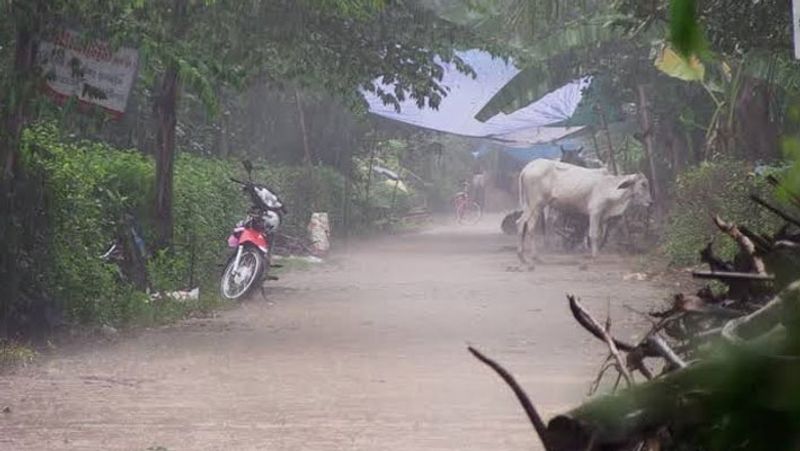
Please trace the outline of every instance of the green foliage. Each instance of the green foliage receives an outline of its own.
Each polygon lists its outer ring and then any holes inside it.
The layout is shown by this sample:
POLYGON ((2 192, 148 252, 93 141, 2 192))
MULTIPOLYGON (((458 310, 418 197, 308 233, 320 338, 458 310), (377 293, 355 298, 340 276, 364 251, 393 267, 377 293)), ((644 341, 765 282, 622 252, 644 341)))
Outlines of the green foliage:
MULTIPOLYGON (((45 173, 44 196, 48 219, 47 245, 50 255, 46 262, 39 261, 40 270, 45 273, 43 290, 62 304, 68 319, 75 322, 123 325, 140 322, 158 322, 161 316, 176 316, 175 310, 186 310, 185 306, 168 306, 168 302, 151 303, 149 296, 136 290, 121 279, 116 266, 103 262, 99 257, 116 236, 124 213, 133 214, 143 228, 146 241, 151 236, 147 214, 152 197, 153 163, 139 152, 117 150, 99 143, 84 142, 68 143, 63 141, 53 126, 43 125, 27 129, 23 138, 24 166, 45 173)), ((173 290, 188 286, 190 266, 195 272, 195 281, 213 272, 213 262, 220 258, 224 244, 224 231, 243 210, 234 189, 220 181, 221 173, 232 174, 231 166, 207 164, 196 156, 193 162, 179 159, 175 190, 177 215, 176 236, 181 244, 196 236, 194 253, 179 245, 172 254, 160 253, 154 256, 149 265, 152 286, 157 290, 173 290)))
MULTIPOLYGON (((62 305, 71 322, 119 325, 158 323, 178 318, 197 309, 204 310, 215 307, 219 266, 228 254, 226 238, 234 224, 245 216, 248 200, 229 177, 245 178, 238 162, 180 154, 176 162, 174 194, 175 227, 173 247, 150 255, 147 265, 150 285, 156 292, 171 291, 199 285, 204 296, 194 304, 152 299, 123 281, 115 265, 104 263, 99 257, 115 238, 125 214, 132 214, 146 242, 152 242, 154 233, 148 205, 152 204, 154 167, 151 159, 137 152, 116 149, 101 143, 84 141, 69 142, 63 139, 54 125, 46 124, 28 128, 23 135, 22 162, 26 170, 43 175, 43 207, 47 222, 41 225, 47 253, 35 259, 33 272, 40 272, 39 288, 62 305)), ((282 232, 305 237, 308 220, 313 211, 329 211, 334 232, 343 229, 345 208, 360 211, 365 207, 358 191, 351 189, 345 197, 345 177, 329 167, 314 167, 310 184, 307 167, 267 165, 256 161, 255 180, 267 184, 280 195, 290 210, 282 227, 282 232)), ((394 195, 397 212, 407 209, 409 196, 399 191, 395 197, 391 187, 376 178, 368 210, 388 210, 394 195)), ((355 230, 366 230, 377 217, 352 214, 346 225, 355 230)))
MULTIPOLYGON (((753 192, 766 198, 771 191, 765 180, 751 173, 751 168, 747 163, 739 161, 719 161, 704 163, 681 174, 676 180, 673 195, 674 200, 669 213, 668 222, 664 237, 664 249, 673 264, 691 264, 699 262, 699 252, 713 238, 719 235, 712 221, 713 215, 717 214, 725 220, 748 227, 755 231, 770 233, 780 227, 780 221, 766 211, 755 206, 747 197, 753 192)), ((715 239, 716 251, 723 257, 731 259, 736 251, 736 245, 729 238, 721 236, 715 239)))
POLYGON ((92 320, 102 323, 112 322, 120 314, 131 311, 129 304, 137 301, 129 290, 116 284, 116 269, 102 262, 99 257, 114 238, 122 213, 128 211, 142 211, 145 207, 152 176, 152 164, 141 154, 133 152, 110 151, 105 145, 94 143, 81 143, 69 144, 62 141, 53 126, 40 126, 29 129, 24 133, 22 155, 26 166, 46 174, 44 192, 49 223, 48 244, 50 263, 43 269, 46 274, 47 291, 62 303, 69 316, 80 322, 92 320))
POLYGON ((680 55, 687 58, 700 53, 704 50, 705 42, 701 29, 697 20, 697 5, 695 0, 671 0, 670 9, 670 39, 673 46, 680 55))
POLYGON ((10 368, 27 365, 33 361, 37 354, 34 350, 26 346, 13 342, 0 340, 0 371, 10 368))

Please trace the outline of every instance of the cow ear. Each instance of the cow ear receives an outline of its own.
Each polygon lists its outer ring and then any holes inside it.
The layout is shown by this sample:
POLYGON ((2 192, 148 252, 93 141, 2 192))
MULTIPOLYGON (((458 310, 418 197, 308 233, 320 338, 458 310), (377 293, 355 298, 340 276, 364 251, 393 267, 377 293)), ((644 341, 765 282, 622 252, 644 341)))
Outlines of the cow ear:
POLYGON ((633 186, 635 182, 635 179, 631 178, 629 178, 625 180, 618 186, 618 189, 623 190, 627 189, 633 186))

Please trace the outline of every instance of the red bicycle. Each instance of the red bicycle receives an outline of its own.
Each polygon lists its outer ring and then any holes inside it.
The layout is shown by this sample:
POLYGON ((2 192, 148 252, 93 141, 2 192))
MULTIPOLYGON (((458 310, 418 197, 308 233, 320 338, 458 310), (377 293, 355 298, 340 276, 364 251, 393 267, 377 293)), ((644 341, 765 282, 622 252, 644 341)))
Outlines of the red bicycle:
POLYGON ((457 222, 460 224, 465 224, 470 225, 475 224, 482 218, 482 208, 477 202, 473 200, 469 194, 469 187, 465 183, 463 191, 456 194, 454 198, 454 205, 457 222))

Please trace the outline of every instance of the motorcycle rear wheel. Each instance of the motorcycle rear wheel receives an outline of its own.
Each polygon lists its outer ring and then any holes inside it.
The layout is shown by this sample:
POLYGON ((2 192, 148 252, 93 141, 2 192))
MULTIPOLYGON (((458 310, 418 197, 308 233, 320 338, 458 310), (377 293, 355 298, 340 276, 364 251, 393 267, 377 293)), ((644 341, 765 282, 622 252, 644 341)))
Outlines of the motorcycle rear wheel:
POLYGON ((267 269, 267 261, 262 253, 254 246, 246 244, 241 253, 238 270, 234 272, 235 253, 229 260, 223 273, 220 284, 220 294, 223 299, 234 300, 244 299, 258 286, 260 286, 267 269))

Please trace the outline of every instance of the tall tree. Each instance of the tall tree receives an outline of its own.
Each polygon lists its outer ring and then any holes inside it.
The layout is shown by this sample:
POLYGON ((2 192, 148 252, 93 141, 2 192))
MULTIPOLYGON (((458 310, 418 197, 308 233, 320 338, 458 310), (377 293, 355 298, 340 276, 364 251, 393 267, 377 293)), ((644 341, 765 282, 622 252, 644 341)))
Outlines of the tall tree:
POLYGON ((158 240, 163 247, 169 245, 172 227, 171 208, 171 169, 175 151, 176 103, 182 83, 196 91, 210 110, 215 110, 220 84, 239 88, 254 80, 265 77, 273 82, 315 87, 337 95, 353 108, 363 108, 363 99, 359 90, 375 91, 385 102, 397 105, 408 96, 419 104, 436 107, 447 92, 441 84, 443 62, 454 62, 462 71, 470 71, 454 52, 457 45, 479 46, 480 42, 467 30, 441 20, 412 0, 399 0, 386 5, 377 0, 352 0, 345 2, 322 0, 257 0, 250 2, 219 0, 208 2, 175 0, 166 6, 162 1, 141 10, 138 29, 134 28, 151 59, 150 76, 160 83, 156 89, 155 110, 158 126, 156 152, 157 170, 155 210, 159 233, 158 240), (379 78, 394 86, 393 92, 386 92, 372 82, 379 78))

